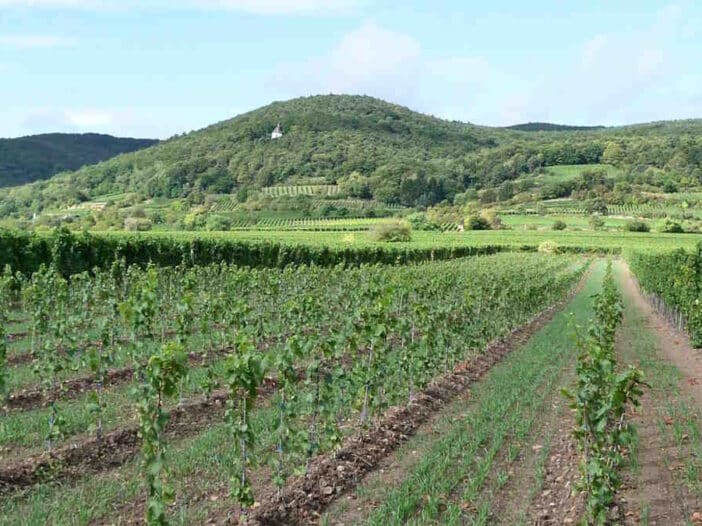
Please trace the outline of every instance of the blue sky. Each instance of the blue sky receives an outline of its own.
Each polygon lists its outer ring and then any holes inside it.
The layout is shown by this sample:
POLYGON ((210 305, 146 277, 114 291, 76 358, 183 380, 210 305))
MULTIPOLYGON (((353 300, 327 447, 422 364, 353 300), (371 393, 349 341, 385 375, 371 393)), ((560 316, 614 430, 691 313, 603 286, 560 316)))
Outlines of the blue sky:
POLYGON ((535 120, 574 124, 620 124, 664 119, 702 117, 702 2, 693 0, 665 1, 511 1, 475 2, 455 0, 415 1, 377 0, 0 0, 0 138, 52 131, 94 131, 133 136, 161 137, 192 130, 278 100, 318 93, 358 93, 376 96, 437 116, 489 125, 503 125, 535 120))

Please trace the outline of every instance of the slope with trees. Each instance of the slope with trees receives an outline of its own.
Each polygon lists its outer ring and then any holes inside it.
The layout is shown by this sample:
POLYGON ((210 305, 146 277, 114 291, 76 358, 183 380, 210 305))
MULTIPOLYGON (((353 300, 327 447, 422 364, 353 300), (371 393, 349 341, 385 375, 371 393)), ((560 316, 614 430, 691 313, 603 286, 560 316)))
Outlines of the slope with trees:
POLYGON ((75 134, 52 133, 8 139, 0 139, 0 187, 19 185, 47 178, 64 171, 75 170, 110 158, 123 153, 127 153, 151 146, 159 141, 148 139, 120 138, 95 133, 75 134))

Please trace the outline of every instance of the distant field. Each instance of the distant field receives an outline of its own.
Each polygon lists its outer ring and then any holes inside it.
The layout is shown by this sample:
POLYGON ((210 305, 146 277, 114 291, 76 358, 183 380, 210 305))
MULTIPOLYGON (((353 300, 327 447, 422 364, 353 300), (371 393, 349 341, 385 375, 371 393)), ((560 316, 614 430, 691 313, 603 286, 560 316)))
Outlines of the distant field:
MULTIPOLYGON (((638 233, 587 231, 565 231, 512 229, 497 231, 439 232, 414 231, 412 242, 390 244, 396 247, 412 247, 419 248, 493 245, 498 244, 518 246, 534 246, 546 241, 552 241, 562 246, 605 249, 647 249, 664 250, 693 247, 702 240, 702 234, 688 234, 638 233)), ((367 232, 360 231, 347 233, 331 231, 314 232, 312 231, 249 230, 228 232, 197 232, 141 233, 145 236, 160 236, 165 235, 186 239, 201 237, 225 238, 258 242, 273 241, 338 247, 369 246, 389 246, 388 243, 373 242, 367 232)))
MULTIPOLYGON (((501 216, 503 224, 515 228, 524 227, 549 228, 557 221, 562 221, 566 224, 568 228, 574 228, 591 229, 589 216, 581 215, 577 215, 551 214, 542 216, 538 215, 524 214, 526 215, 507 215, 501 216)), ((627 221, 627 219, 604 216, 602 218, 605 222, 605 228, 615 228, 623 226, 627 221)))
POLYGON ((616 177, 622 174, 622 171, 610 165, 604 164, 584 164, 582 165, 562 165, 550 166, 546 168, 546 173, 536 177, 537 182, 556 182, 567 181, 575 178, 580 175, 583 171, 590 170, 605 170, 609 177, 616 177))
POLYGON ((334 185, 289 185, 285 186, 272 186, 261 189, 261 192, 265 195, 276 197, 281 196, 315 195, 337 195, 340 190, 338 186, 334 185))

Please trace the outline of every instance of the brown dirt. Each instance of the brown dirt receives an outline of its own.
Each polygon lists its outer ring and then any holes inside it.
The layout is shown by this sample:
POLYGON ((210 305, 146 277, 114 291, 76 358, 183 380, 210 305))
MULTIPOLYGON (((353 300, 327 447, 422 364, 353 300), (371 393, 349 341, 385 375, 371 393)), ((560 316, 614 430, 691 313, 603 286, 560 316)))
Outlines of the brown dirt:
POLYGON ((659 401, 649 391, 642 397, 640 409, 635 412, 631 420, 636 427, 639 443, 637 450, 637 461, 639 473, 627 475, 624 485, 617 495, 617 504, 624 524, 633 526, 641 523, 644 508, 648 508, 646 523, 652 526, 682 525, 687 524, 686 518, 692 516, 694 500, 680 483, 676 483, 672 471, 675 465, 681 465, 682 460, 678 449, 665 444, 665 437, 661 434, 656 416, 658 412, 657 405, 659 401))
MULTIPOLYGON (((75 399, 94 389, 95 381, 92 376, 84 376, 66 380, 61 387, 49 392, 36 388, 26 389, 12 393, 7 397, 6 406, 9 411, 26 411, 42 407, 46 407, 52 398, 56 400, 64 400, 75 399)), ((113 387, 128 382, 133 378, 134 371, 132 367, 109 370, 103 384, 104 388, 113 387)), ((190 353, 188 357, 190 365, 196 365, 204 363, 203 355, 197 353, 190 353)), ((229 352, 232 348, 222 348, 208 353, 208 357, 212 358, 229 352)))
POLYGON ((684 379, 680 389, 693 397, 698 405, 702 407, 702 352, 693 348, 688 335, 669 324, 651 305, 646 299, 639 288, 627 265, 622 263, 623 276, 622 285, 624 293, 630 297, 637 308, 643 313, 647 320, 647 326, 656 337, 659 343, 658 348, 664 358, 674 364, 682 374, 684 379))
MULTIPOLYGON (((375 470, 385 458, 427 422, 445 405, 482 377, 511 351, 523 345, 533 333, 545 326, 581 288, 585 281, 585 275, 578 286, 563 300, 540 313, 532 321, 513 331, 505 338, 488 346, 482 354, 470 361, 460 365, 452 372, 438 378, 408 405, 393 408, 384 415, 369 432, 347 438, 338 451, 314 458, 304 476, 291 479, 281 491, 271 488, 259 494, 261 505, 251 511, 246 519, 250 524, 284 525, 317 523, 324 508, 357 485, 363 477, 375 470)), ((238 523, 242 518, 231 510, 225 516, 213 517, 208 522, 238 523)))
MULTIPOLYGON (((55 449, 50 453, 45 453, 9 463, 0 467, 0 495, 13 493, 48 480, 71 481, 90 473, 94 473, 118 467, 131 458, 139 451, 138 426, 132 425, 106 433, 102 442, 93 437, 55 449)), ((224 403, 228 396, 226 390, 220 390, 213 393, 209 401, 201 399, 172 409, 166 431, 166 438, 183 438, 200 432, 203 426, 222 418, 224 411, 224 403)), ((273 379, 268 379, 258 391, 263 400, 274 391, 276 383, 273 379)))
MULTIPOLYGON (((643 506, 647 507, 647 523, 653 525, 676 525, 688 524, 695 511, 695 500, 681 482, 676 482, 673 472, 676 465, 681 465, 680 450, 667 443, 659 427, 658 415, 663 411, 662 406, 665 402, 666 394, 646 389, 641 401, 641 407, 633 413, 633 421, 639 437, 637 454, 640 473, 636 476, 629 475, 626 485, 618 496, 624 524, 638 524, 642 518, 643 506)), ((657 348, 661 358, 675 365, 682 375, 680 386, 681 392, 695 401, 698 405, 702 404, 702 386, 698 381, 702 376, 702 355, 691 346, 688 336, 669 324, 644 297, 628 267, 622 262, 622 290, 644 317, 648 329, 657 339, 657 348)), ((629 343, 618 341, 620 349, 629 343)))
POLYGON ((584 502, 581 496, 573 495, 573 488, 579 477, 579 467, 580 456, 576 442, 572 435, 573 423, 573 414, 564 403, 553 426, 548 457, 544 466, 544 478, 542 490, 537 493, 531 502, 527 512, 530 524, 544 525, 576 524, 583 513, 584 507, 584 502))
MULTIPOLYGON (((25 411, 47 406, 52 398, 58 400, 76 399, 94 388, 95 382, 93 376, 82 376, 64 381, 62 387, 48 393, 39 388, 29 388, 12 393, 6 399, 5 408, 9 411, 25 411)), ((127 382, 133 377, 134 369, 130 367, 110 370, 107 374, 103 387, 112 387, 127 382)), ((229 346, 217 348, 207 352, 207 359, 212 360, 229 352, 233 349, 229 346)), ((192 352, 188 356, 190 365, 197 365, 205 363, 202 353, 192 352)), ((259 342, 258 347, 261 352, 265 351, 278 340, 277 336, 259 342)), ((35 358, 30 352, 13 357, 21 360, 14 364, 30 362, 35 358)))
POLYGON ((512 525, 527 517, 530 524, 565 524, 574 523, 582 514, 582 499, 572 495, 572 488, 577 478, 577 459, 572 457, 573 452, 577 453, 577 449, 571 436, 572 430, 572 415, 564 398, 557 392, 550 403, 550 410, 525 442, 530 448, 524 450, 512 464, 504 467, 504 471, 509 473, 510 479, 492 501, 491 514, 491 524, 512 525), (543 479, 541 485, 537 484, 535 477, 542 455, 546 455, 543 461, 543 479))

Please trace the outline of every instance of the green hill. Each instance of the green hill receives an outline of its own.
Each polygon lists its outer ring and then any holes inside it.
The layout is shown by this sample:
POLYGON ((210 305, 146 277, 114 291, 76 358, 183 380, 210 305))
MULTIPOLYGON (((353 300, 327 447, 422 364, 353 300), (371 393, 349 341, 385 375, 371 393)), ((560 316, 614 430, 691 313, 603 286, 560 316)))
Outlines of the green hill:
POLYGON ((109 196, 130 194, 132 203, 152 198, 184 198, 191 204, 200 203, 207 194, 236 194, 241 201, 269 186, 317 184, 339 186, 336 198, 361 198, 401 206, 428 206, 452 199, 467 191, 494 189, 500 200, 516 192, 518 188, 499 194, 498 190, 519 180, 537 175, 549 166, 606 164, 616 167, 623 177, 646 177, 642 184, 659 185, 665 178, 698 183, 702 177, 702 119, 610 128, 526 131, 486 127, 435 118, 367 96, 323 95, 277 102, 195 132, 173 138, 154 146, 10 191, 0 199, 0 217, 26 217, 40 210, 59 210, 88 201, 110 201, 109 196), (273 140, 270 133, 280 123, 283 137, 273 140))
POLYGON ((68 134, 52 133, 8 139, 0 139, 0 187, 13 186, 48 178, 60 172, 73 170, 108 159, 116 155, 141 149, 154 144, 158 141, 147 139, 119 138, 100 134, 68 134))
POLYGON ((592 130, 603 129, 605 126, 580 126, 566 125, 538 122, 531 122, 527 123, 519 124, 505 127, 505 129, 524 131, 588 131, 592 130))

